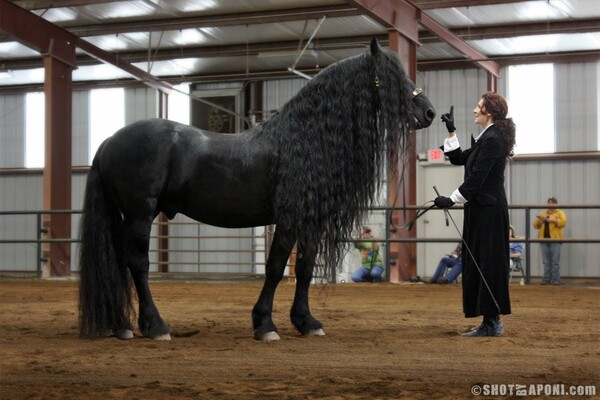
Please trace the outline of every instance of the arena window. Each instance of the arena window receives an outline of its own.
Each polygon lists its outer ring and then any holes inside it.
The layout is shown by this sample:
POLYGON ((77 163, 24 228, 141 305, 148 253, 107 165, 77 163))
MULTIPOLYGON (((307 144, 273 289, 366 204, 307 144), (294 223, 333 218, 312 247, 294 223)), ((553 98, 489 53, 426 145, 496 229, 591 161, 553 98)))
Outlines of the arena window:
POLYGON ((510 115, 517 126, 515 154, 551 153, 555 152, 554 93, 554 69, 552 64, 513 65, 508 68, 508 96, 510 115))

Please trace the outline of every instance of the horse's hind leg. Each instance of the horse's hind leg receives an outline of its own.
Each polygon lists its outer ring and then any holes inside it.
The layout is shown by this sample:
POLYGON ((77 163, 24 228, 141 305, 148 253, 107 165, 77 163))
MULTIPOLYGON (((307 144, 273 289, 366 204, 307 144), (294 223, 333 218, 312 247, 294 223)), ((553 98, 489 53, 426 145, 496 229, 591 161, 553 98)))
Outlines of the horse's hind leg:
POLYGON ((282 278, 288 258, 294 245, 295 239, 289 234, 277 229, 274 236, 271 247, 266 266, 266 274, 263 288, 252 312, 253 330, 254 338, 258 340, 270 341, 275 340, 279 340, 276 327, 272 320, 273 299, 277 287, 282 278))
POLYGON ((124 225, 125 243, 125 253, 126 261, 131 273, 138 297, 139 307, 138 324, 143 336, 159 340, 170 340, 170 329, 162 319, 154 303, 148 283, 149 263, 149 258, 148 254, 149 248, 150 233, 153 219, 149 217, 143 218, 130 219, 126 217, 124 225))
POLYGON ((324 335, 323 327, 322 323, 313 317, 310 312, 309 303, 309 289, 313 274, 314 266, 317 253, 316 246, 313 245, 305 246, 299 243, 297 260, 295 272, 296 274, 296 289, 293 303, 290 314, 291 321, 298 331, 304 335, 315 335, 320 336, 324 335))

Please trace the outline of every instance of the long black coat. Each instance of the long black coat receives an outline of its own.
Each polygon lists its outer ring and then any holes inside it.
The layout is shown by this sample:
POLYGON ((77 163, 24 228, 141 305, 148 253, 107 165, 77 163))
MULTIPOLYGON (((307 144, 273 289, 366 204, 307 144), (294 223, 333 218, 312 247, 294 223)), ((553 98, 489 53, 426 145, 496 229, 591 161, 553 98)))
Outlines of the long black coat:
POLYGON ((472 147, 464 151, 459 148, 446 153, 452 165, 465 165, 464 181, 459 187, 459 191, 467 201, 464 208, 463 238, 467 246, 463 250, 463 309, 466 317, 474 317, 484 315, 511 314, 508 283, 509 279, 509 225, 508 208, 504 185, 504 175, 507 155, 506 142, 492 124, 477 142, 472 141, 472 147), (498 304, 497 308, 477 268, 477 264, 498 304))

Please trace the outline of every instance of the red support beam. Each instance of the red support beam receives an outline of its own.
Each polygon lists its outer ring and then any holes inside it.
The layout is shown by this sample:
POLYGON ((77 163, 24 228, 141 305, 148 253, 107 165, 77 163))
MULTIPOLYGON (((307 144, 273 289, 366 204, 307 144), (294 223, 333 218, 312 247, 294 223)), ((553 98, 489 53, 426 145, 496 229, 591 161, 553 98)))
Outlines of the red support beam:
POLYGON ((421 13, 420 20, 421 24, 427 29, 434 34, 467 57, 471 61, 495 76, 499 76, 500 72, 500 66, 496 62, 489 60, 487 56, 481 53, 472 47, 459 37, 424 13, 421 13))
MULTIPOLYGON (((407 155, 402 186, 398 187, 400 183, 399 177, 388 180, 388 205, 393 206, 400 206, 403 204, 395 204, 397 192, 402 191, 404 196, 397 196, 406 200, 408 206, 416 203, 416 144, 412 139, 407 155)), ((416 275, 416 243, 404 242, 406 243, 390 243, 390 282, 408 281, 411 277, 416 275)), ((398 54, 410 79, 416 83, 417 67, 416 44, 411 40, 398 32, 389 32, 389 50, 398 54)), ((415 216, 414 210, 392 212, 392 219, 395 226, 403 226, 415 216)), ((396 238, 416 238, 416 231, 399 230, 391 235, 396 238)), ((415 19, 413 23, 416 27, 417 23, 415 19)), ((398 171, 401 171, 401 166, 398 166, 398 171)))
POLYGON ((397 31, 405 37, 409 39, 414 43, 418 43, 418 26, 415 22, 418 18, 418 14, 420 14, 420 9, 409 2, 404 0, 349 0, 350 4, 354 5, 384 26, 397 31))
MULTIPOLYGON (((166 215, 161 212, 158 217, 158 233, 159 237, 158 242, 158 272, 163 273, 169 273, 169 221, 166 215)), ((158 92, 158 118, 168 119, 168 94, 160 89, 158 92)))
MULTIPOLYGON (((72 72, 75 60, 75 42, 70 33, 54 25, 6 0, 0 0, 0 30, 14 37, 26 45, 40 52, 43 56, 45 72, 44 86, 45 100, 45 164, 43 174, 43 210, 71 210, 71 152, 72 72)), ((43 275, 61 276, 70 275, 71 269, 70 243, 51 243, 44 246, 44 257, 46 262, 43 268, 43 275)), ((46 230, 46 238, 70 240, 71 236, 71 219, 69 214, 46 214, 44 218, 43 225, 46 230)))
POLYGON ((7 0, 0 0, 0 31, 13 37, 25 45, 44 54, 52 54, 54 58, 58 59, 69 65, 75 65, 75 47, 78 47, 93 57, 113 65, 127 72, 150 87, 168 92, 172 89, 171 85, 126 62, 69 32, 22 8, 7 0))
MULTIPOLYGON (((44 192, 44 210, 71 210, 71 177, 72 73, 75 66, 75 48, 79 47, 90 55, 121 68, 149 86, 164 92, 169 91, 173 87, 151 75, 81 39, 75 35, 6 0, 0 0, 0 31, 12 36, 25 45, 41 53, 44 59, 45 75, 44 85, 45 97, 45 162, 43 182, 44 192)), ((47 262, 44 268, 44 274, 61 276, 71 274, 70 243, 52 243, 44 247, 47 262)), ((44 217, 44 225, 47 237, 53 239, 71 239, 71 220, 69 214, 51 214, 44 217)), ((165 102, 166 98, 161 97, 161 102, 165 102)))
POLYGON ((418 30, 414 21, 418 21, 422 26, 460 52, 469 60, 496 76, 499 76, 500 66, 483 54, 472 47, 459 37, 430 17, 426 14, 417 6, 408 0, 349 0, 349 2, 362 10, 384 26, 396 30, 416 44, 418 44, 418 30))
POLYGON ((52 54, 53 57, 60 60, 69 65, 74 65, 75 57, 75 42, 72 34, 65 30, 54 25, 40 17, 6 0, 0 0, 0 30, 13 37, 23 44, 43 54, 52 54))
MULTIPOLYGON (((51 55, 44 55, 45 75, 44 87, 45 99, 45 165, 43 175, 43 210, 71 210, 71 168, 72 154, 71 150, 72 126, 72 67, 51 55)), ((70 242, 64 243, 52 243, 46 247, 46 263, 43 269, 45 276, 68 276, 71 272, 70 242)), ((70 214, 50 214, 44 216, 44 226, 46 230, 46 238, 55 239, 71 239, 71 219, 70 214)))
POLYGON ((497 90, 497 76, 494 75, 490 73, 488 73, 488 77, 487 88, 488 91, 496 92, 497 90))

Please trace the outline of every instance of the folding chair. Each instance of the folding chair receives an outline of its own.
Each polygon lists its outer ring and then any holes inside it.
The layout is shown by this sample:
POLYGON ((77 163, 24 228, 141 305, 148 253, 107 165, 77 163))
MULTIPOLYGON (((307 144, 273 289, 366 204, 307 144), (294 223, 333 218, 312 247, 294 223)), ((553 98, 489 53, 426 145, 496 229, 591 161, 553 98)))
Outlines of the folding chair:
POLYGON ((523 260, 522 256, 518 256, 520 257, 512 257, 510 258, 509 275, 509 283, 512 282, 513 273, 518 272, 520 272, 522 276, 521 280, 521 284, 525 284, 525 276, 523 264, 523 260))

